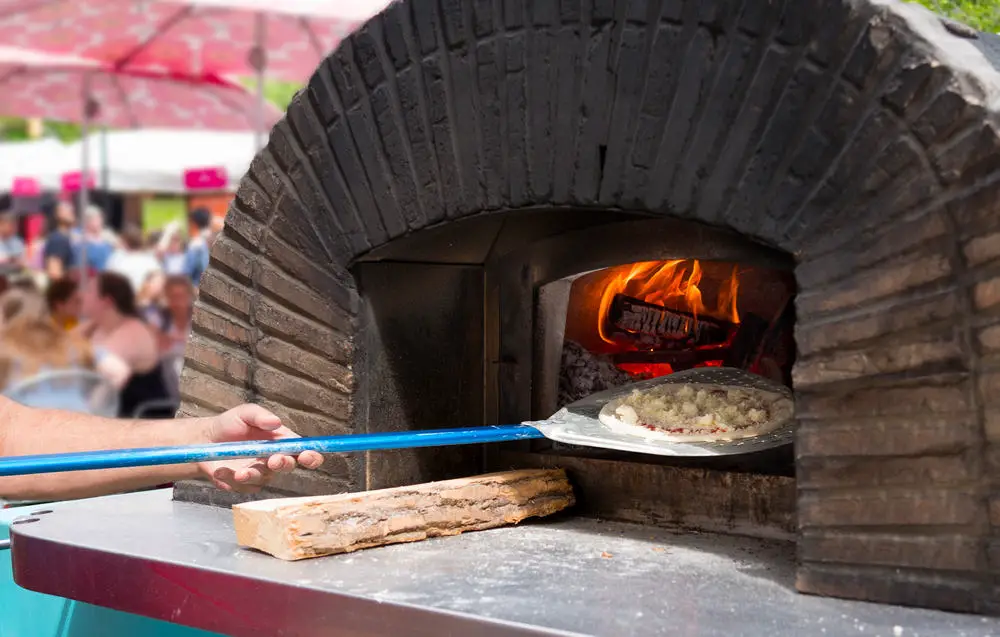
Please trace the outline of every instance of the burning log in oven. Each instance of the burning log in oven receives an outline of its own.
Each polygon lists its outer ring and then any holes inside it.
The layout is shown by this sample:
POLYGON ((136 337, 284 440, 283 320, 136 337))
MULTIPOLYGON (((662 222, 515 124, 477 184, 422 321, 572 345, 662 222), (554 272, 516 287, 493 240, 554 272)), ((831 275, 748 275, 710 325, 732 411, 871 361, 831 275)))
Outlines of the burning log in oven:
MULTIPOLYGON (((633 374, 653 376, 710 364, 757 371, 763 359, 778 359, 777 367, 783 369, 785 356, 782 350, 782 342, 791 332, 791 304, 787 302, 785 307, 772 322, 748 311, 737 324, 711 317, 698 316, 619 294, 612 301, 607 318, 608 332, 619 343, 632 345, 635 349, 616 353, 610 358, 618 368, 633 374)), ((770 370, 769 375, 780 381, 788 380, 770 370)))
POLYGON ((703 264, 696 259, 630 263, 582 276, 574 282, 567 317, 559 385, 559 399, 562 404, 603 389, 646 378, 653 378, 697 367, 723 366, 750 371, 777 380, 784 380, 791 361, 786 341, 792 336, 788 312, 792 293, 786 282, 774 279, 771 273, 727 263, 703 264))
POLYGON ((639 349, 650 350, 674 349, 720 345, 727 342, 738 325, 726 321, 705 316, 696 316, 692 313, 668 308, 619 293, 614 296, 607 315, 608 332, 613 339, 632 343, 639 349))

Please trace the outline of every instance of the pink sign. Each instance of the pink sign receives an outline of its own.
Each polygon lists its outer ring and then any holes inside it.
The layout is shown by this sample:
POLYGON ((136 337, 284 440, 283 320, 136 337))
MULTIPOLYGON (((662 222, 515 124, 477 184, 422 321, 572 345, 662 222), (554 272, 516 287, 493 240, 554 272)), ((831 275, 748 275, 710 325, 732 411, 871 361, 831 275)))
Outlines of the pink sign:
POLYGON ((45 221, 45 216, 41 214, 33 214, 26 217, 25 230, 25 237, 26 243, 31 243, 35 239, 44 233, 45 221))
POLYGON ((224 190, 228 182, 226 171, 224 167, 209 167, 207 168, 189 169, 184 172, 184 180, 185 188, 189 190, 224 190))
POLYGON ((15 177, 12 183, 11 192, 12 196, 19 197, 33 197, 41 194, 41 186, 37 179, 26 177, 15 177))
MULTIPOLYGON (((83 173, 80 171, 65 173, 61 176, 61 186, 63 192, 76 192, 80 190, 83 184, 83 173)), ((88 189, 94 189, 96 182, 92 172, 87 174, 87 180, 86 184, 88 189)))

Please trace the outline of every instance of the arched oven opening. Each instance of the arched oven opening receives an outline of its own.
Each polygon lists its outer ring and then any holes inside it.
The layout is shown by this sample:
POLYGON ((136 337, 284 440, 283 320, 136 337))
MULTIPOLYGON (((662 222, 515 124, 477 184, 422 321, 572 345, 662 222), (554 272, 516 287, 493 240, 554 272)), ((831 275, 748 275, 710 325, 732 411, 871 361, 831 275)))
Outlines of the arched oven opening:
MULTIPOLYGON (((550 208, 509 212, 445 224, 387 244, 353 265, 366 308, 360 327, 356 419, 369 431, 515 423, 551 417, 561 406, 605 389, 682 370, 721 365, 746 370, 790 387, 794 352, 794 281, 791 257, 734 234, 702 224, 617 211, 550 208)), ((649 522, 622 508, 622 503, 642 500, 655 517, 680 527, 788 539, 795 538, 794 453, 791 444, 755 453, 707 457, 654 456, 567 445, 546 440, 485 447, 476 452, 464 447, 369 453, 366 460, 367 488, 387 487, 515 466, 566 466, 582 490, 584 511, 607 518, 649 522), (642 488, 631 494, 620 490, 603 497, 587 483, 608 480, 625 483, 631 479, 642 488), (689 485, 687 493, 675 486, 661 492, 643 492, 658 483, 689 485), (633 479, 642 472, 656 476, 653 482, 633 479)))

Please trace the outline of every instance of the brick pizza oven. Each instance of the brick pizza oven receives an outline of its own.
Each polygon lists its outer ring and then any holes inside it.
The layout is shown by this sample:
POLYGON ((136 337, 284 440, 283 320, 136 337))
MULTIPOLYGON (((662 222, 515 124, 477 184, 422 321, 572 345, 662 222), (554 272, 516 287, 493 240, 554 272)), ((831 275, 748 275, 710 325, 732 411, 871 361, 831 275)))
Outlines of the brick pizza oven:
MULTIPOLYGON (((757 315, 760 333, 789 336, 773 374, 794 388, 798 422, 794 445, 740 457, 676 459, 588 451, 540 442, 332 457, 321 472, 284 476, 268 492, 271 496, 376 488, 515 466, 565 465, 581 491, 579 513, 626 521, 794 540, 799 560, 797 586, 802 592, 974 612, 1000 613, 1000 71, 995 38, 940 20, 920 7, 888 0, 412 0, 391 5, 333 51, 292 104, 242 181, 204 279, 183 379, 184 414, 215 413, 248 400, 270 407, 305 436, 514 422, 547 416, 558 405, 573 321, 591 310, 572 301, 576 282, 637 262, 698 261, 718 300, 728 272, 740 271, 739 332, 757 315)), ((650 352, 634 347, 627 360, 643 365, 722 364, 736 355, 695 350, 650 352)), ((194 484, 184 484, 176 496, 226 505, 231 500, 194 484)), ((668 312, 639 298, 642 311, 668 312)))

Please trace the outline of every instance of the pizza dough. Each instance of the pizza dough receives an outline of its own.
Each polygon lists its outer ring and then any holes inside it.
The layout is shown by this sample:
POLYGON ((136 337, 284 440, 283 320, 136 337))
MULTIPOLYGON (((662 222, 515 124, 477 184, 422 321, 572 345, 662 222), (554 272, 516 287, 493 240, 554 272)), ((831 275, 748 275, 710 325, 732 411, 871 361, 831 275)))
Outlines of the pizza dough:
POLYGON ((780 393, 745 388, 704 385, 685 385, 668 383, 644 390, 635 390, 629 395, 612 400, 604 406, 599 415, 600 421, 614 431, 647 439, 677 442, 707 442, 738 439, 760 435, 777 429, 793 415, 793 401, 780 393))

